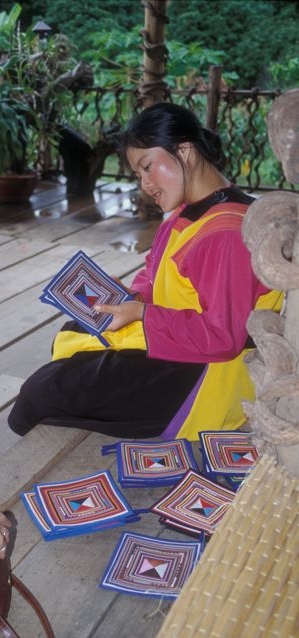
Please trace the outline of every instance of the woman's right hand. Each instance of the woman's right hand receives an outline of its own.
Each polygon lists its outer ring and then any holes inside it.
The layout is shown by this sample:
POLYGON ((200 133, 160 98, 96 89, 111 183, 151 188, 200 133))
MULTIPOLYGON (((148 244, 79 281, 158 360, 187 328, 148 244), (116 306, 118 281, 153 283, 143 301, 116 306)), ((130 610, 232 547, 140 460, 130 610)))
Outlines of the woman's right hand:
POLYGON ((9 540, 9 528, 11 527, 11 523, 7 516, 1 512, 0 513, 0 559, 4 559, 6 554, 7 547, 9 540))

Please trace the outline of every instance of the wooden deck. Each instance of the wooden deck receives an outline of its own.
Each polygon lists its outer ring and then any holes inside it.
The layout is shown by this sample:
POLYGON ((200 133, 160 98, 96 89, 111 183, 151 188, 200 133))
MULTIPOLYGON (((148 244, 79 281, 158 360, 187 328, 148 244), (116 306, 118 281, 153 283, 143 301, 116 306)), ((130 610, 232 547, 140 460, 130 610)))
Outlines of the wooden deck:
MULTIPOLYGON (((126 185, 111 185, 99 184, 91 199, 66 198, 64 184, 42 183, 27 206, 0 205, 0 348, 1 352, 0 391, 0 510, 9 509, 15 517, 17 530, 11 557, 13 570, 40 600, 53 626, 56 638, 153 638, 157 633, 171 604, 167 601, 123 595, 99 589, 98 583, 123 528, 45 543, 20 501, 19 493, 41 479, 48 481, 64 480, 109 468, 116 479, 115 456, 101 457, 101 444, 114 441, 109 437, 72 429, 58 429, 40 424, 23 439, 13 434, 7 426, 7 415, 23 380, 50 358, 50 346, 54 335, 65 319, 48 305, 41 303, 38 299, 43 287, 72 254, 80 248, 107 270, 129 283, 135 271, 141 267, 159 221, 142 221, 133 212, 126 185)), ((23 638, 36 638, 45 635, 30 609, 15 592, 9 618, 11 623, 23 638)), ((155 515, 146 513, 138 523, 127 525, 125 529, 173 539, 185 539, 183 534, 164 530, 155 515)), ((156 501, 165 491, 160 488, 147 490, 130 489, 126 495, 132 507, 146 507, 156 501)))

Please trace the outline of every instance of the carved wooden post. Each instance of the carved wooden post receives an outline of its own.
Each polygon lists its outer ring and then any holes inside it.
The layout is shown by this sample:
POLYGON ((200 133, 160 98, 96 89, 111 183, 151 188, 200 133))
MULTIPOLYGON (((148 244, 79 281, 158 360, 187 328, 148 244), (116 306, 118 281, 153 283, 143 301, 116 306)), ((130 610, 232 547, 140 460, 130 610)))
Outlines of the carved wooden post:
MULTIPOLYGON (((270 311, 252 311, 248 321, 248 330, 257 344, 257 352, 252 352, 247 359, 248 367, 255 384, 256 400, 254 404, 244 403, 244 409, 248 417, 251 428, 259 443, 274 446, 278 461, 294 476, 299 476, 299 327, 298 323, 299 309, 299 194, 295 192, 276 192, 261 197, 250 206, 244 220, 242 230, 245 243, 251 252, 253 268, 261 281, 270 288, 286 291, 285 311, 279 316, 270 311)), ((276 99, 268 117, 268 133, 270 143, 277 157, 281 161, 286 178, 292 183, 299 184, 299 89, 293 89, 276 99)))
POLYGON ((163 80, 165 73, 165 66, 167 58, 167 49, 164 42, 164 37, 165 25, 168 21, 166 11, 168 0, 141 0, 141 4, 145 7, 145 13, 144 28, 141 32, 143 39, 143 43, 142 47, 144 52, 143 61, 143 66, 144 70, 138 88, 139 98, 144 108, 156 102, 165 100, 168 94, 167 85, 163 80))

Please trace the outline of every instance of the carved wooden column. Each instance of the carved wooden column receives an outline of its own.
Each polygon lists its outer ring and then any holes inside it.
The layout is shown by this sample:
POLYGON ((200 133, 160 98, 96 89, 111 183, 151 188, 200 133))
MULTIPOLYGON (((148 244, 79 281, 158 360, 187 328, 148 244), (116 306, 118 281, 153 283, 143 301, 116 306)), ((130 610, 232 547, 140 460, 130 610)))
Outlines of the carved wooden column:
MULTIPOLYGON (((250 207, 244 221, 242 230, 245 243, 251 252, 254 271, 262 282, 266 285, 286 292, 285 308, 282 314, 278 315, 270 311, 253 311, 249 317, 248 330, 256 342, 257 350, 247 356, 247 364, 255 384, 256 400, 254 404, 244 403, 244 408, 254 435, 260 445, 274 446, 278 461, 287 468, 291 475, 299 477, 299 276, 299 193, 282 191, 261 196, 250 207)), ((281 161, 286 178, 292 183, 299 183, 299 89, 294 89, 276 99, 268 118, 268 133, 270 143, 277 157, 281 161)))

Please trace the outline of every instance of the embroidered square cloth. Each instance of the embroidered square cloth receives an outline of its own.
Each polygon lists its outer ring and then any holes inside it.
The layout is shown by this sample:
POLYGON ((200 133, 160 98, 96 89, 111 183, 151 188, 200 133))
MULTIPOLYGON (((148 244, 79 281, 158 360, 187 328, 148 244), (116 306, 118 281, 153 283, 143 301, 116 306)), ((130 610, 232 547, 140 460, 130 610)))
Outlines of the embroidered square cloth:
POLYGON ((201 531, 211 535, 229 507, 234 498, 235 494, 232 490, 222 486, 194 471, 190 470, 185 475, 178 484, 156 503, 151 507, 152 511, 160 515, 162 522, 172 527, 178 528, 186 533, 190 533, 197 536, 201 531))
POLYGON ((106 470, 84 477, 56 483, 37 483, 31 491, 22 493, 22 500, 29 514, 40 530, 45 538, 50 539, 57 537, 90 533, 132 521, 139 520, 120 491, 110 472, 106 470))
POLYGON ((74 319, 90 333, 98 337, 107 327, 111 319, 111 315, 95 312, 95 305, 99 303, 117 304, 134 298, 124 287, 112 278, 81 250, 69 260, 44 289, 40 299, 43 303, 48 303, 74 319))
POLYGON ((123 532, 98 587, 120 591, 125 593, 162 598, 176 598, 200 557, 202 552, 202 542, 188 542, 167 540, 134 533, 123 532))
POLYGON ((121 441, 115 444, 102 446, 102 454, 106 455, 112 452, 117 454, 118 480, 123 487, 133 487, 173 485, 177 483, 190 468, 197 470, 198 466, 194 456, 191 444, 187 439, 177 439, 165 442, 121 441))

